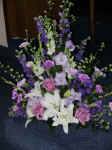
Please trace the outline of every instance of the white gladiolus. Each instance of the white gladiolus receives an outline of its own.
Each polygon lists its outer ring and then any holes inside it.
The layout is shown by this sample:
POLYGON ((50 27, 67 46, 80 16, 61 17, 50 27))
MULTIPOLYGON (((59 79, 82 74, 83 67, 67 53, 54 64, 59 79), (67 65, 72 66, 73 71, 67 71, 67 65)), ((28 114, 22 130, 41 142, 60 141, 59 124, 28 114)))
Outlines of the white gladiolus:
POLYGON ((52 38, 52 40, 48 42, 47 46, 48 48, 48 53, 47 51, 48 55, 52 55, 55 51, 55 42, 52 38))
POLYGON ((55 43, 55 41, 53 37, 53 32, 51 31, 49 32, 48 32, 47 36, 49 40, 47 45, 48 49, 48 53, 47 51, 48 55, 52 55, 55 51, 55 46, 56 48, 55 43))

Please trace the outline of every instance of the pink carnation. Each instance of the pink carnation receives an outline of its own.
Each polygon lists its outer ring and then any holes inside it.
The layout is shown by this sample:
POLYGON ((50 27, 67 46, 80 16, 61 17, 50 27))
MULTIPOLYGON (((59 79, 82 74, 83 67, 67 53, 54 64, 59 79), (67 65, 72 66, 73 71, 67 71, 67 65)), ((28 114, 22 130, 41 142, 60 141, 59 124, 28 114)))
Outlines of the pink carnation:
POLYGON ((80 121, 82 125, 85 125, 86 122, 90 120, 90 113, 89 112, 86 108, 80 107, 76 110, 75 115, 75 117, 80 121))
POLYGON ((36 104, 32 107, 32 114, 35 115, 38 120, 42 120, 43 119, 44 109, 44 108, 40 102, 36 104))
POLYGON ((78 74, 80 75, 78 76, 82 83, 84 83, 91 78, 86 74, 80 73, 82 74, 78 74))
POLYGON ((96 91, 100 94, 104 93, 103 92, 103 89, 102 89, 101 85, 96 85, 96 91))
POLYGON ((43 85, 43 86, 47 91, 52 92, 55 90, 55 86, 56 86, 55 80, 51 78, 48 78, 44 80, 43 85))
POLYGON ((54 67, 54 62, 50 60, 46 60, 44 64, 45 69, 46 68, 49 68, 54 67))

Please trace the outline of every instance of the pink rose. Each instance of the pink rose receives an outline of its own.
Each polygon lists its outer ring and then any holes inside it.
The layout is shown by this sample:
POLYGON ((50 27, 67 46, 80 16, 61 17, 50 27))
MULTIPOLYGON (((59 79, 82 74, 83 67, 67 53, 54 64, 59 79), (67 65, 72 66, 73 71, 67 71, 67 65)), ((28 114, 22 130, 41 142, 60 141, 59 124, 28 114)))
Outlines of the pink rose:
POLYGON ((75 115, 75 117, 80 121, 82 125, 85 125, 86 122, 90 120, 90 113, 89 112, 86 108, 80 107, 76 110, 75 115))
POLYGON ((90 78, 87 74, 80 73, 79 76, 78 76, 82 83, 88 82, 86 81, 91 79, 90 78))
POLYGON ((54 62, 50 60, 46 60, 44 63, 44 67, 47 68, 55 67, 54 66, 54 62))
POLYGON ((47 91, 52 92, 55 90, 55 86, 56 86, 55 80, 51 78, 48 78, 44 80, 43 85, 43 86, 47 91))
POLYGON ((33 106, 32 107, 32 114, 35 115, 38 120, 42 120, 43 119, 44 109, 43 105, 39 102, 40 103, 38 103, 33 106))

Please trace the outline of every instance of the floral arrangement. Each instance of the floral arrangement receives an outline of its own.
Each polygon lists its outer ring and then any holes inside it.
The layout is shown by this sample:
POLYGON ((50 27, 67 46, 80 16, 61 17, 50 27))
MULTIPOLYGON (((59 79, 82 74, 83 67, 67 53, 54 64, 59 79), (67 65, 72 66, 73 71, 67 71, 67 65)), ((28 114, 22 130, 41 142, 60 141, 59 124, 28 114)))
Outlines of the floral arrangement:
MULTIPOLYGON (((60 10, 59 15, 59 19, 58 21, 46 15, 37 17, 34 18, 38 29, 37 43, 33 43, 33 40, 26 40, 19 46, 19 50, 17 52, 17 58, 22 66, 24 72, 21 74, 16 71, 14 75, 14 69, 6 65, 7 72, 11 72, 10 73, 12 80, 8 81, 5 77, 1 77, 5 82, 13 86, 12 93, 12 105, 8 114, 13 117, 22 116, 26 118, 25 128, 34 118, 40 121, 47 121, 51 126, 55 126, 62 125, 64 132, 68 133, 69 124, 76 124, 77 127, 85 127, 90 125, 108 130, 111 125, 110 121, 104 120, 105 116, 112 116, 112 102, 104 103, 106 97, 112 94, 111 89, 107 90, 107 88, 102 86, 100 79, 106 78, 106 72, 112 71, 112 67, 111 63, 108 67, 99 68, 97 65, 97 57, 92 54, 92 53, 88 56, 86 56, 86 48, 89 38, 83 40, 78 43, 72 42, 72 34, 70 24, 74 20, 74 16, 70 15, 70 9, 74 4, 68 0, 62 0, 62 4, 59 6, 60 10)), ((49 1, 50 11, 54 5, 54 1, 49 1)), ((104 43, 101 43, 101 47, 96 51, 100 52, 104 47, 104 43)), ((4 68, 6 66, 1 63, 1 68, 4 68)))

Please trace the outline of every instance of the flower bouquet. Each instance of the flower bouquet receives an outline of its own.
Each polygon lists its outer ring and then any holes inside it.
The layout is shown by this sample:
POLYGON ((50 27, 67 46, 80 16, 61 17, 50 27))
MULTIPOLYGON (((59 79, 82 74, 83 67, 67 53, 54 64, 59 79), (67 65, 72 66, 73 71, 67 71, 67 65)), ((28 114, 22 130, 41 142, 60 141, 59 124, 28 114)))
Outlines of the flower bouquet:
MULTIPOLYGON (((3 77, 2 78, 5 82, 13 86, 12 93, 12 105, 9 111, 9 115, 13 117, 22 116, 26 118, 25 128, 34 119, 41 121, 47 121, 50 125, 54 127, 60 125, 62 125, 64 132, 68 133, 69 124, 75 124, 79 127, 85 127, 89 125, 95 127, 103 128, 108 130, 111 124, 110 122, 104 119, 104 116, 112 116, 112 102, 104 103, 106 97, 111 95, 111 89, 107 91, 107 89, 101 85, 100 78, 106 78, 106 72, 112 71, 112 67, 111 63, 108 67, 99 68, 97 65, 97 57, 91 53, 90 56, 86 55, 86 48, 89 38, 83 40, 79 43, 72 41, 72 34, 70 26, 71 22, 74 21, 74 17, 70 13, 70 9, 74 4, 68 0, 62 0, 62 4, 59 6, 60 10, 59 15, 59 20, 56 20, 51 17, 46 11, 44 16, 34 17, 38 30, 37 42, 35 44, 32 39, 26 40, 19 46, 19 50, 15 52, 17 53, 17 58, 22 66, 23 70, 22 74, 14 71, 14 69, 9 66, 6 66, 7 73, 9 71, 12 78, 10 81, 3 77)), ((50 10, 54 7, 54 1, 48 1, 49 6, 50 10)), ((97 51, 101 51, 104 47, 104 43, 101 43, 101 47, 97 51)), ((1 63, 1 68, 6 67, 1 63)))

